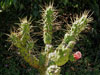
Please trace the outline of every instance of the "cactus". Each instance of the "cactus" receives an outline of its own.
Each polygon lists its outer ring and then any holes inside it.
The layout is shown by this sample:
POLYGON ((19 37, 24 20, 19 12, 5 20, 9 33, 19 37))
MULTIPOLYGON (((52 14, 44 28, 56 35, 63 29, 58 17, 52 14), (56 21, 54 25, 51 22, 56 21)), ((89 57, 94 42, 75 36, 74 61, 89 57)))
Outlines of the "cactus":
POLYGON ((61 66, 68 62, 69 59, 70 61, 70 57, 75 44, 76 44, 76 40, 81 32, 87 27, 88 23, 92 21, 92 18, 89 16, 88 18, 88 13, 86 10, 80 17, 76 17, 76 18, 73 23, 72 21, 72 26, 70 30, 64 35, 64 38, 61 43, 56 49, 53 48, 52 43, 52 39, 53 35, 52 37, 53 31, 52 33, 53 27, 53 25, 57 15, 58 14, 54 11, 56 11, 53 7, 53 5, 50 5, 45 8, 47 9, 44 9, 43 13, 42 17, 43 15, 43 25, 44 23, 43 32, 43 39, 45 46, 45 50, 38 55, 38 57, 35 57, 37 56, 31 54, 30 52, 34 47, 34 39, 33 41, 30 35, 30 31, 31 27, 30 24, 31 22, 26 20, 26 18, 20 21, 22 22, 19 25, 19 29, 15 32, 11 32, 11 35, 10 33, 9 38, 13 45, 14 45, 18 48, 18 52, 19 51, 21 56, 23 57, 25 61, 35 68, 39 70, 40 74, 41 75, 60 75, 60 66, 61 66))

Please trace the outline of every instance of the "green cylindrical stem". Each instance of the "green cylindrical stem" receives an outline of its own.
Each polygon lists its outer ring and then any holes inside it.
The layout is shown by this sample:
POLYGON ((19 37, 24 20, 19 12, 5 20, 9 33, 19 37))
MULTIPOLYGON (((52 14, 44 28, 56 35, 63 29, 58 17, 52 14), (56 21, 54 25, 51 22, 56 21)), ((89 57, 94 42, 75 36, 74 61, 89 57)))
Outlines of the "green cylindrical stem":
POLYGON ((53 27, 51 26, 53 26, 54 16, 54 12, 52 6, 47 7, 49 8, 45 8, 47 9, 43 12, 45 12, 43 16, 44 24, 43 30, 44 34, 43 32, 44 43, 47 44, 51 44, 52 42, 52 31, 53 27))
POLYGON ((76 41, 76 38, 78 38, 80 32, 81 32, 85 29, 87 25, 92 19, 90 17, 88 18, 87 19, 88 13, 87 12, 83 13, 83 14, 80 18, 76 18, 76 20, 72 23, 73 27, 72 25, 70 32, 69 30, 69 33, 66 33, 62 42, 57 48, 55 52, 49 54, 50 59, 55 62, 58 66, 61 66, 65 64, 69 59, 69 55, 70 55, 75 44, 74 42, 76 41))
POLYGON ((50 60, 55 62, 57 66, 61 66, 65 64, 69 59, 69 55, 70 55, 75 44, 75 42, 74 41, 70 41, 68 45, 67 46, 62 43, 59 47, 55 52, 49 54, 49 58, 50 60))
POLYGON ((24 45, 27 41, 28 40, 30 39, 30 24, 28 23, 22 23, 20 26, 20 30, 22 35, 21 40, 24 45))
POLYGON ((88 12, 86 10, 79 19, 77 16, 74 22, 72 24, 71 30, 67 33, 65 34, 63 42, 67 44, 71 41, 76 40, 77 37, 78 39, 79 34, 86 28, 88 23, 91 22, 92 18, 90 16, 88 19, 87 15, 88 17, 88 12))
POLYGON ((19 26, 21 28, 17 29, 20 31, 18 32, 12 32, 10 36, 10 40, 12 41, 15 46, 19 48, 20 55, 24 58, 24 60, 30 64, 32 66, 36 68, 39 68, 39 61, 36 57, 31 55, 29 52, 29 51, 33 49, 34 45, 34 42, 31 40, 30 35, 30 26, 28 25, 30 25, 27 21, 25 18, 19 26))
POLYGON ((38 70, 39 66, 39 61, 36 57, 31 55, 28 51, 27 49, 26 51, 26 49, 22 47, 19 51, 21 56, 23 56, 24 60, 28 63, 35 68, 37 68, 38 70))

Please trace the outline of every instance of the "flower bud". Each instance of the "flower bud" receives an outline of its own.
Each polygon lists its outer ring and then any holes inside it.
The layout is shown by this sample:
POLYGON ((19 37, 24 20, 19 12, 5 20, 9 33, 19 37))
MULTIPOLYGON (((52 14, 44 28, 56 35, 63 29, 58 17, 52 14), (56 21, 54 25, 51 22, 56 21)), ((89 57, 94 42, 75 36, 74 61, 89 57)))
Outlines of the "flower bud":
POLYGON ((81 52, 79 51, 78 51, 74 53, 73 56, 76 60, 80 59, 82 56, 81 52))

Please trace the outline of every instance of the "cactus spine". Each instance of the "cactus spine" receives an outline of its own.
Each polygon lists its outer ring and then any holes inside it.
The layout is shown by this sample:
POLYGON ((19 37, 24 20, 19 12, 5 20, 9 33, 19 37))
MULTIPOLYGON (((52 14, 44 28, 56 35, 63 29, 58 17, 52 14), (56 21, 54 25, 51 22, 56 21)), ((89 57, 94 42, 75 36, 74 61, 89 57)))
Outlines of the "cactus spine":
POLYGON ((51 5, 47 7, 46 8, 43 13, 43 25, 44 23, 43 32, 43 38, 45 46, 45 48, 44 52, 41 52, 39 56, 38 55, 38 59, 35 55, 33 55, 30 53, 28 52, 34 48, 34 41, 31 39, 30 34, 30 22, 27 21, 27 19, 22 20, 20 26, 19 24, 19 28, 17 32, 11 32, 11 35, 9 35, 10 39, 11 42, 17 47, 18 47, 19 50, 18 50, 25 60, 27 62, 32 66, 35 68, 39 69, 41 75, 60 75, 60 66, 61 66, 68 62, 70 56, 73 48, 80 33, 81 32, 85 29, 88 23, 92 21, 92 18, 90 17, 88 17, 88 12, 86 11, 80 16, 82 17, 76 17, 75 21, 73 23, 72 21, 72 26, 69 32, 64 35, 64 38, 60 45, 58 45, 58 46, 54 51, 52 44, 52 39, 53 35, 52 37, 53 31, 52 33, 53 25, 55 23, 53 23, 56 18, 55 9, 54 11, 53 5, 51 5))

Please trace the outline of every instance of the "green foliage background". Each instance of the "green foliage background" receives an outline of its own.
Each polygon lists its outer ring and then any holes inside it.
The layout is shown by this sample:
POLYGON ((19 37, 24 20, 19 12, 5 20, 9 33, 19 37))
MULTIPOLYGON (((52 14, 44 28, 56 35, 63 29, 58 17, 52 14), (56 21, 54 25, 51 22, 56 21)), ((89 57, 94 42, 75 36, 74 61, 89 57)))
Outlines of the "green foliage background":
MULTIPOLYGON (((62 75, 100 75, 100 63, 99 65, 100 59, 100 20, 100 1, 98 0, 53 0, 54 4, 54 5, 59 11, 59 15, 64 15, 57 18, 57 21, 61 22, 61 25, 58 27, 55 26, 56 32, 54 32, 54 35, 53 40, 58 39, 56 40, 58 41, 53 44, 58 44, 61 42, 61 38, 62 38, 65 31, 63 31, 66 27, 66 23, 71 23, 71 21, 70 17, 73 17, 74 14, 79 14, 83 12, 85 10, 89 10, 94 13, 93 14, 92 16, 94 19, 93 21, 87 29, 81 33, 80 41, 77 43, 73 51, 75 51, 80 50, 82 53, 82 59, 78 61, 74 62, 69 62, 63 66, 62 67, 62 75), (59 40, 60 37, 60 42, 59 40)), ((24 61, 21 57, 17 55, 17 49, 14 47, 9 48, 11 45, 12 44, 7 41, 8 37, 6 34, 9 34, 12 28, 16 26, 17 27, 15 23, 17 23, 19 22, 19 18, 28 17, 32 17, 33 21, 32 20, 33 30, 34 30, 33 33, 31 31, 31 36, 36 39, 40 38, 40 40, 37 40, 36 45, 36 50, 38 46, 38 48, 39 50, 43 44, 44 46, 43 41, 41 41, 42 37, 42 25, 36 22, 41 19, 41 14, 42 8, 40 7, 44 7, 45 4, 50 4, 48 3, 52 0, 0 0, 0 62, 0 75, 37 75, 37 70, 31 67, 26 63, 24 61), (32 34, 35 33, 37 34, 32 34), (39 48, 38 45, 40 46, 39 48)))

